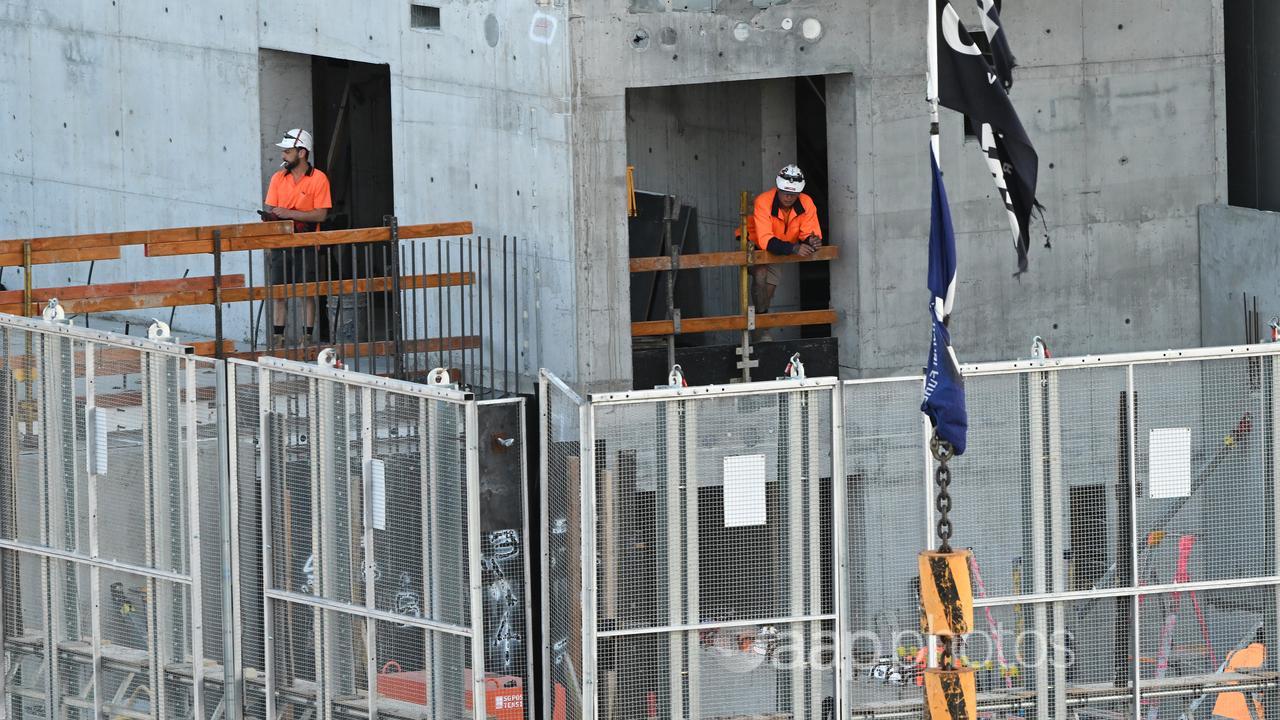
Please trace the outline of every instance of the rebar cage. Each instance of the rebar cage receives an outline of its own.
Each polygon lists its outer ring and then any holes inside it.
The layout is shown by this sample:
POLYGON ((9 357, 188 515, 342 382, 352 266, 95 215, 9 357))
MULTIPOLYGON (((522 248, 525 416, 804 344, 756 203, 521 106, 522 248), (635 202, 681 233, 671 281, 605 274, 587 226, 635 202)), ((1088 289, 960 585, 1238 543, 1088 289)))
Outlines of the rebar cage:
POLYGON ((532 701, 527 570, 523 400, 478 401, 469 393, 282 360, 224 362, 192 356, 189 347, 0 315, 0 406, 8 420, 0 450, 0 646, 5 660, 0 718, 281 718, 528 718, 532 701), (480 510, 481 487, 511 503, 491 513, 480 510))
MULTIPOLYGON (((921 716, 921 671, 936 649, 919 632, 915 554, 934 545, 933 469, 919 377, 858 381, 813 380, 578 396, 556 377, 543 373, 543 416, 547 607, 545 712, 556 718, 907 718, 921 716)), ((970 450, 952 463, 955 543, 972 549, 978 624, 963 646, 962 662, 978 671, 980 717, 1092 718, 1270 716, 1277 711, 1277 571, 1276 404, 1280 347, 1252 346, 966 367, 970 450)))

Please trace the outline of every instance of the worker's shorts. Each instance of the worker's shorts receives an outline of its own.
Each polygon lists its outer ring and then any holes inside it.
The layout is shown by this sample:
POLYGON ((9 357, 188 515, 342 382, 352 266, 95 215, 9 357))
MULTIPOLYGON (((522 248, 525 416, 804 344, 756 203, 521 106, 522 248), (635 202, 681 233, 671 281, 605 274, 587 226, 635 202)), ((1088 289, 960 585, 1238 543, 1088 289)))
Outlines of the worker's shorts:
POLYGON ((329 270, 330 256, 328 247, 305 248, 267 250, 267 268, 268 282, 272 285, 288 284, 332 279, 329 270))
POLYGON ((758 265, 752 266, 752 272, 753 276, 757 282, 763 282, 772 285, 777 286, 780 280, 779 265, 758 265))

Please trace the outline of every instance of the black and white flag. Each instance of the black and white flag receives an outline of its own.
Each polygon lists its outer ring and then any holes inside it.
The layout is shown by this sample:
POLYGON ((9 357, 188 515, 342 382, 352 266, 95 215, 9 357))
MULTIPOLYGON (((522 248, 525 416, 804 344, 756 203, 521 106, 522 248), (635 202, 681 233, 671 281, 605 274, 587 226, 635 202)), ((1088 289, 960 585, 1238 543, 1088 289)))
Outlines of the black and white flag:
POLYGON ((1013 55, 1001 23, 999 13, 1001 4, 1000 0, 976 0, 982 14, 982 21, 984 30, 987 37, 991 56, 991 64, 997 76, 1007 92, 1012 88, 1013 82, 1012 71, 1017 65, 1016 59, 1013 55))
MULTIPOLYGON (((989 63, 964 26, 950 0, 934 0, 936 36, 932 38, 936 51, 935 66, 936 98, 940 104, 968 116, 973 126, 981 129, 982 148, 1009 217, 1017 256, 1018 274, 1027 271, 1031 214, 1040 207, 1036 197, 1038 157, 1006 92, 999 70, 989 63)), ((982 5, 988 34, 993 26, 1008 62, 1012 62, 994 4, 982 5)))

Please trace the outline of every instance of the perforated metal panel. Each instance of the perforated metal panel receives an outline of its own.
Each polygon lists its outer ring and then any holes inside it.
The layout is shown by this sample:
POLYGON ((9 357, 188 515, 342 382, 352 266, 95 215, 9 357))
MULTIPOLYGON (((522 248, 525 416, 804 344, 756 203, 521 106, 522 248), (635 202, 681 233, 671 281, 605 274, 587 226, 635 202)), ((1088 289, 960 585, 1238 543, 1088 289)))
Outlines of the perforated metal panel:
POLYGON ((836 522, 831 481, 834 382, 776 385, 770 391, 593 400, 589 415, 594 446, 594 545, 587 554, 595 568, 595 592, 587 604, 596 611, 596 701, 600 717, 623 717, 649 709, 670 717, 733 717, 764 714, 819 719, 835 702, 834 672, 835 632, 834 539, 836 522))
POLYGON ((186 355, 181 347, 18 318, 0 317, 0 415, 6 418, 0 450, 0 570, 0 635, 8 667, 3 684, 6 707, 15 717, 149 716, 211 718, 221 713, 226 672, 223 624, 222 520, 225 509, 219 438, 224 429, 217 362, 186 355))
POLYGON ((273 640, 261 646, 266 679, 262 704, 269 717, 307 711, 324 717, 384 715, 403 718, 469 717, 485 712, 486 681, 472 584, 479 566, 475 407, 469 395, 277 360, 255 369, 235 370, 254 375, 262 469, 240 479, 240 488, 257 483, 267 544, 263 569, 266 634, 273 640))

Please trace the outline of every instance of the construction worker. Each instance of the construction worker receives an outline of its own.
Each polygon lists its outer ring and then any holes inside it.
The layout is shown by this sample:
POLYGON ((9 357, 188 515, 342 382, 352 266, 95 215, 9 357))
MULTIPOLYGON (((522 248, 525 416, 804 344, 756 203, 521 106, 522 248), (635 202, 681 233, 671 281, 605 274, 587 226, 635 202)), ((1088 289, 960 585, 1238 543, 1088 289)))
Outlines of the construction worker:
MULTIPOLYGON (((808 195, 804 194, 805 178, 800 168, 795 165, 788 165, 781 170, 776 179, 776 187, 761 194, 755 199, 753 217, 748 223, 749 239, 761 250, 776 255, 798 255, 806 258, 822 246, 822 235, 816 205, 808 195)), ((777 265, 756 265, 752 271, 754 281, 753 300, 756 313, 767 313, 779 280, 777 265)))
MULTIPOLYGON (((1216 720, 1260 720, 1265 717, 1263 706, 1259 698, 1261 694, 1239 692, 1219 692, 1214 704, 1212 718, 1216 720)), ((1246 646, 1230 653, 1222 669, 1225 673, 1257 671, 1263 669, 1266 656, 1265 646, 1261 641, 1255 640, 1246 646)))
MULTIPOLYGON (((266 207, 262 215, 265 220, 293 220, 295 232, 317 231, 332 207, 330 184, 327 176, 312 165, 313 141, 311 133, 301 129, 290 129, 278 145, 281 150, 282 158, 281 169, 272 176, 264 203, 266 207)), ((268 251, 267 257, 269 282, 273 285, 316 280, 317 264, 326 262, 329 256, 308 248, 268 251)), ((283 345, 287 308, 286 300, 280 299, 273 302, 273 348, 283 345)), ((313 335, 316 315, 316 298, 307 298, 305 305, 305 336, 313 335)))

